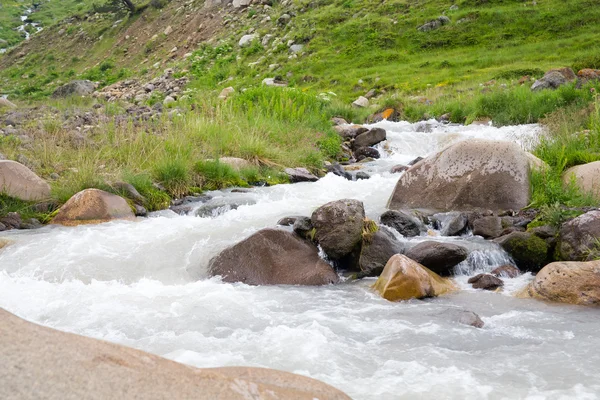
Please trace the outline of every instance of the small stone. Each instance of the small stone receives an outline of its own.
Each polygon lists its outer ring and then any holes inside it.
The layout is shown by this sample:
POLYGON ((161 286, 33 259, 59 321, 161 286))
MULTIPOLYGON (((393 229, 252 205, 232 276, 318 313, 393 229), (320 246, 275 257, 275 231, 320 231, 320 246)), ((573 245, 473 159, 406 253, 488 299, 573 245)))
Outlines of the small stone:
POLYGON ((168 35, 173 32, 173 28, 170 26, 169 26, 163 31, 164 35, 168 35))
POLYGON ((516 267, 512 265, 508 264, 504 265, 496 268, 489 273, 499 278, 501 276, 511 278, 515 278, 520 275, 520 270, 516 267))
POLYGON ((490 290, 494 290, 500 287, 504 286, 504 282, 500 279, 492 275, 488 274, 478 274, 468 280, 468 283, 472 284, 473 288, 478 289, 490 290))
POLYGON ((169 96, 166 96, 164 100, 163 99, 163 104, 166 105, 173 103, 176 101, 173 97, 169 96))
POLYGON ((351 104, 354 105, 352 106, 359 108, 364 108, 369 106, 369 100, 365 97, 361 96, 351 104))

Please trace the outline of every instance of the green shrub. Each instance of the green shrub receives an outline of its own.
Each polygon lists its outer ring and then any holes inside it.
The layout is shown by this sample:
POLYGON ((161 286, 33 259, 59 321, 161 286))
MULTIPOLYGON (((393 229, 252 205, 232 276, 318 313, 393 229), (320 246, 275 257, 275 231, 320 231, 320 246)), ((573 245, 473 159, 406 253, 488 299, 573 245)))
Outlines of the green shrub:
POLYGON ((195 168, 195 172, 199 174, 202 178, 204 188, 208 190, 214 190, 232 186, 247 186, 246 182, 242 180, 238 172, 231 167, 230 165, 222 163, 218 160, 213 161, 201 161, 196 164, 195 168))

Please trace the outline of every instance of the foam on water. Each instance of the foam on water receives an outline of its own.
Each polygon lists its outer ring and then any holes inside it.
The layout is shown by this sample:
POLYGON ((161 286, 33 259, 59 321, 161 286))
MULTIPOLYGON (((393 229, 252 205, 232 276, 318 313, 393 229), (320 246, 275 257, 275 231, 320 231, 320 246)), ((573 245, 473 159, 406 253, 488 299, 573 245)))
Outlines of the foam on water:
MULTIPOLYGON (((390 155, 366 166, 374 174, 370 180, 351 182, 331 174, 317 182, 252 189, 247 193, 213 192, 214 199, 248 204, 212 217, 179 216, 169 211, 156 213, 152 218, 72 228, 48 227, 33 231, 12 231, 1 235, 16 242, 0 252, 0 306, 32 321, 56 328, 131 346, 199 367, 234 365, 262 366, 295 372, 328 382, 358 399, 596 399, 600 389, 600 361, 597 310, 583 307, 557 306, 510 296, 532 279, 530 274, 507 280, 504 295, 473 290, 466 282, 467 275, 456 277, 461 293, 430 300, 390 303, 371 292, 372 279, 326 287, 254 287, 205 278, 207 261, 224 248, 289 215, 309 215, 315 207, 339 198, 355 198, 364 201, 368 217, 378 218, 399 176, 387 173, 389 165, 426 155, 452 141, 473 137, 491 137, 501 141, 534 137, 539 128, 533 125, 509 128, 444 126, 436 125, 424 134, 416 124, 383 122, 378 125, 388 129, 390 155), (460 325, 450 319, 448 310, 468 309, 478 313, 487 324, 482 330, 460 325)), ((426 239, 457 242, 471 249, 473 258, 461 266, 466 273, 485 271, 506 261, 506 254, 483 239, 467 235, 461 238, 431 237, 403 239, 408 247, 426 239)))

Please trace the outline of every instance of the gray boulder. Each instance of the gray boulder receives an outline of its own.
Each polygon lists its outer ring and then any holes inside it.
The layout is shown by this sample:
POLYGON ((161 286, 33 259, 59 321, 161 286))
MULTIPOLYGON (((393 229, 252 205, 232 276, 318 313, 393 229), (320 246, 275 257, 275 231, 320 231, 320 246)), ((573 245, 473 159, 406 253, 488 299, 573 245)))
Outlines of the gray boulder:
POLYGON ((90 95, 94 92, 95 88, 95 84, 88 80, 75 80, 57 88, 52 95, 52 97, 57 98, 62 98, 72 96, 85 96, 90 95))
POLYGON ((532 91, 537 91, 545 89, 556 89, 561 86, 576 80, 576 76, 572 69, 568 68, 562 68, 548 71, 543 77, 535 81, 531 88, 532 91))
POLYGON ((289 176, 291 183, 306 182, 316 182, 319 178, 314 175, 309 171, 305 168, 287 168, 283 171, 289 176))
POLYGON ((449 24, 451 22, 449 18, 445 16, 441 16, 436 19, 428 22, 418 27, 417 30, 421 31, 422 32, 427 32, 440 28, 441 26, 449 24))
POLYGON ((274 285, 278 284, 297 285, 324 285, 338 282, 338 277, 333 268, 319 257, 318 250, 313 244, 297 235, 286 231, 274 229, 263 229, 235 245, 224 250, 209 262, 209 273, 213 276, 221 276, 224 282, 240 282, 252 285, 274 285))
POLYGON ((311 217, 312 224, 316 230, 315 235, 316 240, 330 259, 335 260, 339 260, 353 252, 359 247, 362 240, 362 234, 364 223, 365 215, 363 203, 357 200, 346 199, 331 202, 324 205, 315 210, 311 217))
POLYGON ((363 270, 363 276, 379 276, 387 263, 392 256, 396 254, 400 254, 404 252, 404 247, 399 241, 395 239, 393 235, 384 228, 380 227, 378 231, 366 238, 363 242, 359 260, 359 265, 362 272, 363 270))
POLYGON ((426 229, 423 223, 419 219, 404 212, 393 210, 384 212, 380 217, 380 223, 385 225, 394 229, 404 236, 409 237, 419 236, 422 231, 423 233, 426 229))
POLYGON ((589 261, 595 259, 600 253, 600 210, 588 212, 565 223, 561 227, 559 234, 558 254, 561 260, 568 261, 589 261))
POLYGON ((440 213, 432 215, 432 219, 435 220, 440 227, 441 235, 444 236, 457 236, 466 230, 468 221, 467 215, 463 213, 459 212, 450 212, 446 213, 440 213))
POLYGON ((466 211, 481 208, 495 210, 521 209, 530 203, 530 160, 527 154, 515 143, 486 140, 468 140, 451 145, 440 152, 416 163, 400 177, 389 201, 388 208, 395 210, 410 208, 427 209, 442 211, 466 211))
POLYGON ((468 255, 468 250, 464 247, 452 244, 433 241, 425 241, 409 249, 405 254, 406 256, 428 268, 439 275, 446 276, 451 275, 455 266, 466 259, 468 255))
POLYGON ((374 128, 366 132, 362 133, 355 137, 353 144, 353 149, 358 149, 364 147, 374 146, 382 141, 386 140, 386 131, 381 128, 374 128))
POLYGON ((50 196, 50 186, 46 182, 25 166, 15 161, 7 160, 0 160, 0 193, 3 193, 11 197, 26 201, 30 201, 41 200, 50 196))
POLYGON ((481 236, 485 238, 495 238, 501 235, 503 229, 502 225, 502 221, 500 217, 490 216, 479 218, 473 222, 473 234, 481 236))

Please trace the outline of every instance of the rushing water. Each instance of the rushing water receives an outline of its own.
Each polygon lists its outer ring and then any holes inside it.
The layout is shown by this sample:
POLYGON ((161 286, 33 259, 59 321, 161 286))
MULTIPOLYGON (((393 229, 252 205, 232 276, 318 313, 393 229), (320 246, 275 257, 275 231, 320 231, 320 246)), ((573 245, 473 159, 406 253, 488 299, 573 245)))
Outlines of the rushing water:
MULTIPOLYGON (((0 252, 0 306, 22 317, 63 330, 128 345, 199 367, 242 365, 270 367, 307 375, 334 385, 357 399, 597 399, 600 392, 599 312, 595 309, 549 304, 510 296, 532 278, 529 274, 506 280, 505 293, 491 293, 473 290, 466 283, 467 275, 456 277, 463 292, 431 300, 390 303, 369 290, 372 279, 326 287, 253 287, 240 284, 226 284, 206 276, 206 265, 213 254, 265 227, 272 227, 281 216, 310 214, 313 209, 329 201, 344 198, 362 199, 369 217, 376 219, 382 212, 399 175, 388 174, 389 167, 430 153, 456 141, 479 137, 515 141, 527 148, 539 129, 533 125, 498 129, 486 126, 445 126, 432 122, 415 124, 383 122, 377 125, 388 130, 388 141, 379 146, 384 157, 365 166, 372 179, 352 182, 330 174, 318 182, 253 189, 246 193, 213 192, 213 202, 244 204, 235 209, 206 217, 179 216, 167 210, 135 222, 118 222, 73 228, 47 227, 34 231, 12 231, 1 235, 15 242, 0 252), (482 329, 459 325, 447 316, 450 309, 469 309, 479 314, 487 325, 482 329)), ((469 273, 490 269, 507 261, 506 253, 480 238, 469 235, 460 238, 424 237, 406 240, 408 245, 427 239, 459 242, 472 250, 470 258, 460 269, 469 273)))

